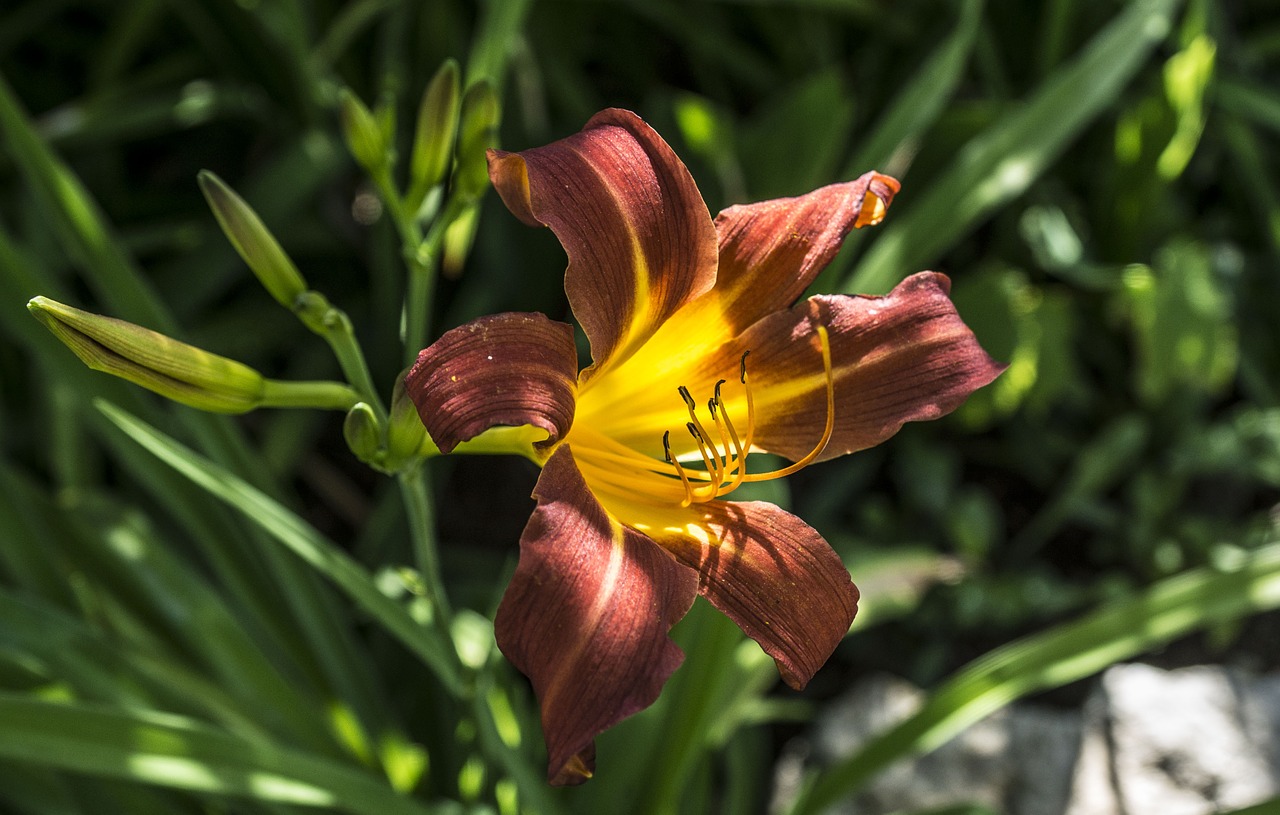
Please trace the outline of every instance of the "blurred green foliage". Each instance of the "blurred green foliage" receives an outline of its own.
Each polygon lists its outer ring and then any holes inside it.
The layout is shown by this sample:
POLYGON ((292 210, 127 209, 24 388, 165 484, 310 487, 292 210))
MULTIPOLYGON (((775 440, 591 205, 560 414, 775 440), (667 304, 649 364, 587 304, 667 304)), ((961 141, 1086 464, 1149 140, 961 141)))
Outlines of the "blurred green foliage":
MULTIPOLYGON (((357 811, 762 812, 780 722, 801 723, 857 675, 886 668, 940 690, 923 713, 862 756, 817 778, 798 810, 814 811, 896 757, 927 746, 981 710, 1077 679, 1201 629, 1188 654, 1276 668, 1276 648, 1248 635, 1280 601, 1275 505, 1280 485, 1280 340, 1272 313, 1280 293, 1280 23, 1265 0, 1051 0, 1041 3, 922 0, 531 0, 237 0, 12 0, 0 7, 0 749, 0 809, 18 812, 287 812, 315 806, 357 811), (401 506, 396 484, 367 469, 344 447, 341 415, 292 410, 213 418, 83 369, 25 310, 37 294, 141 324, 285 380, 336 378, 342 366, 261 288, 221 232, 196 180, 207 169, 247 201, 315 290, 342 307, 383 402, 405 362, 401 333, 430 335, 482 313, 519 308, 564 317, 563 256, 551 235, 519 225, 490 195, 437 236, 414 295, 386 189, 400 187, 418 208, 442 202, 406 173, 445 174, 421 127, 419 109, 463 111, 458 144, 531 147, 572 132, 606 106, 631 107, 663 133, 689 165, 711 207, 798 193, 876 168, 904 182, 884 225, 855 235, 814 289, 876 293, 926 266, 951 274, 957 308, 1008 372, 945 421, 909 426, 879 449, 807 469, 771 500, 787 503, 838 547, 864 593, 860 622, 805 696, 773 691, 775 669, 729 622, 698 605, 676 635, 690 656, 656 706, 601 738, 599 777, 577 791, 546 790, 531 696, 493 650, 488 620, 509 573, 534 474, 526 461, 437 461, 429 474, 437 504, 401 506), (408 529, 419 521, 440 529, 446 585, 457 612, 445 626, 418 571, 408 529), (405 297, 432 305, 402 323, 405 297)), ((466 165, 452 188, 480 194, 476 166, 466 165)))

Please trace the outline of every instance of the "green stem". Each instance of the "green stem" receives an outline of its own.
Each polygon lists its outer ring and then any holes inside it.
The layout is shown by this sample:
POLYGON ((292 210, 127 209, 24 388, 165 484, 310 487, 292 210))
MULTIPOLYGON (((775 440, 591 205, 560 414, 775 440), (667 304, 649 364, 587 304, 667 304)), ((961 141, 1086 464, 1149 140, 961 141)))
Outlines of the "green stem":
POLYGON ((446 231, 466 208, 452 195, 431 225, 424 239, 415 221, 411 223, 411 230, 401 227, 400 232, 404 241, 404 256, 409 269, 405 307, 405 332, 404 336, 405 364, 411 364, 425 345, 429 332, 430 306, 446 231))
POLYGON ((442 578, 435 532, 434 507, 428 490, 425 467, 419 463, 400 472, 398 478, 402 499, 405 504, 416 564, 435 611, 433 619, 448 641, 452 642, 451 626, 452 611, 442 578))
MULTIPOLYGON (((429 246, 425 243, 421 228, 414 214, 406 209, 404 199, 397 190, 388 168, 384 167, 379 171, 370 174, 401 241, 402 254, 409 271, 405 307, 405 331, 406 365, 411 364, 424 343, 427 332, 428 314, 437 264, 436 260, 444 233, 429 246)), ((432 235, 445 219, 439 218, 433 224, 432 235)))
POLYGON ((329 381, 288 381, 267 379, 264 383, 261 406, 279 408, 310 408, 347 410, 362 399, 362 395, 344 383, 329 381))
POLYGON ((380 424, 386 425, 387 412, 373 382, 370 370, 362 350, 355 336, 352 324, 348 316, 341 310, 334 308, 324 317, 324 330, 322 335, 332 349, 347 380, 358 393, 361 401, 367 402, 375 412, 380 424))

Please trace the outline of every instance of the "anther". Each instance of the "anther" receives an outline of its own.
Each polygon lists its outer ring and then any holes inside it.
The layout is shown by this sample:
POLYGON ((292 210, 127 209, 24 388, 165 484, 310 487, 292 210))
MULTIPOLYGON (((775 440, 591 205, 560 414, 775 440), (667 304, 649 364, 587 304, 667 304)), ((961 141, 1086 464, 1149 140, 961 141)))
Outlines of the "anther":
POLYGON ((677 387, 677 390, 691 412, 696 410, 696 404, 687 387, 682 385, 677 387))
POLYGON ((747 374, 746 361, 750 351, 748 350, 742 354, 740 361, 740 382, 745 385, 746 384, 747 374))

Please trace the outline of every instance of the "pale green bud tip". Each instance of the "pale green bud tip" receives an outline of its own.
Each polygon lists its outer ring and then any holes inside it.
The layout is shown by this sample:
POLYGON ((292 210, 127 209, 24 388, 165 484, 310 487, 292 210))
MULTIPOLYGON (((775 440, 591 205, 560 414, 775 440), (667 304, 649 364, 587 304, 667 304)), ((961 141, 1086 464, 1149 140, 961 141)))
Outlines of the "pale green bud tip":
POLYGON ((405 462, 417 456, 427 432, 415 405, 407 393, 404 381, 405 370, 397 379, 394 387, 390 407, 387 437, 388 458, 395 462, 405 462))
POLYGON ((342 130, 349 149, 357 161, 368 170, 373 171, 383 166, 386 159, 386 147, 381 130, 373 115, 360 99, 348 89, 343 89, 340 93, 340 117, 342 130))
POLYGON ((412 188, 422 197, 430 189, 443 181, 449 169, 459 124, 460 72, 457 62, 451 59, 443 63, 427 86, 419 107, 411 165, 412 188))
POLYGON ((128 322, 80 310, 43 297, 34 297, 28 304, 29 311, 90 368, 120 377, 180 403, 211 412, 240 413, 254 409, 261 403, 265 380, 257 371, 238 362, 222 357, 128 322))
POLYGON ((382 144, 388 148, 394 148, 396 128, 396 100, 394 94, 388 91, 383 94, 378 104, 373 111, 373 116, 378 128, 382 144))
POLYGON ((376 416, 370 405, 361 402, 354 405, 345 417, 343 428, 344 437, 350 449, 361 461, 372 462, 377 458, 381 445, 381 435, 376 416))
POLYGON ((292 309, 295 299, 308 289, 306 282, 294 264, 252 208, 216 175, 208 171, 202 171, 198 177, 200 187, 209 205, 226 236, 272 297, 287 308, 292 309))
POLYGON ((477 198, 487 189, 489 182, 486 154, 486 150, 494 145, 501 112, 499 101, 491 83, 483 80, 470 86, 464 95, 461 103, 460 124, 456 155, 455 182, 459 193, 477 198))

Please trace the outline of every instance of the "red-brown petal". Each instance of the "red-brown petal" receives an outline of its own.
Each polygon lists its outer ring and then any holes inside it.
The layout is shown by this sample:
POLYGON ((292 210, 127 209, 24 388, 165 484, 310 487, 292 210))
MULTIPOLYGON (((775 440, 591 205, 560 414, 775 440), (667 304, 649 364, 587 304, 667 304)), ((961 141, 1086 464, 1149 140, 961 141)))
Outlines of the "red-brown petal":
POLYGON ((581 132, 548 145, 516 153, 490 151, 490 178, 509 209, 525 223, 546 225, 554 231, 568 255, 565 288, 574 313, 590 341, 595 366, 625 359, 680 307, 712 286, 716 275, 716 236, 710 215, 688 170, 661 137, 631 112, 611 108, 594 116, 581 132))
POLYGON ((697 575, 640 533, 622 526, 605 511, 587 487, 567 445, 561 445, 546 463, 534 493, 539 503, 522 536, 519 564, 494 619, 498 646, 516 668, 530 678, 540 703, 549 760, 548 778, 555 784, 582 783, 592 772, 595 735, 653 703, 667 679, 683 660, 683 652, 668 639, 669 629, 689 610, 697 590, 697 575))
POLYGON ((826 388, 815 324, 824 324, 829 332, 835 384, 835 428, 819 461, 877 445, 896 433, 905 422, 937 419, 958 407, 975 390, 993 381, 1007 366, 990 359, 949 300, 949 280, 939 273, 923 272, 909 277, 884 297, 821 295, 763 319, 742 335, 742 347, 752 349, 748 362, 757 413, 755 445, 794 459, 806 455, 820 439, 826 420, 826 388))
POLYGON ((572 327, 535 313, 504 313, 481 318, 448 331, 421 353, 405 378, 406 387, 433 441, 444 454, 495 425, 513 426, 532 425, 548 432, 546 443, 553 443, 567 432, 573 421, 577 360, 572 327))
POLYGON ((856 615, 859 594, 840 558, 816 531, 793 515, 770 503, 713 501, 681 510, 666 510, 650 514, 646 523, 641 512, 634 520, 646 534, 700 573, 699 591, 773 657, 785 682, 801 690, 831 655, 856 615))
POLYGON ((715 289, 731 330, 736 333, 766 315, 791 305, 835 256, 851 229, 878 223, 901 186, 894 178, 875 172, 869 172, 850 182, 830 185, 801 196, 730 207, 720 213, 715 221, 719 242, 719 273, 715 289))

